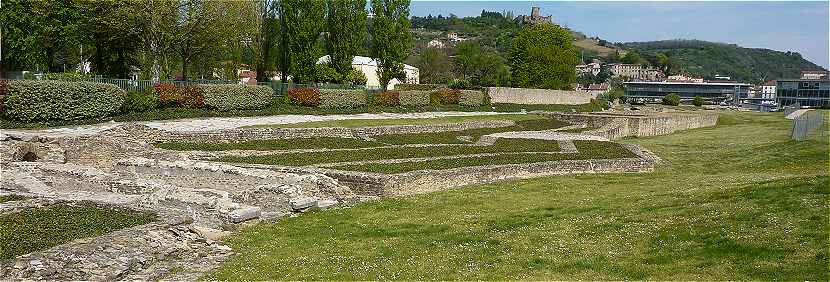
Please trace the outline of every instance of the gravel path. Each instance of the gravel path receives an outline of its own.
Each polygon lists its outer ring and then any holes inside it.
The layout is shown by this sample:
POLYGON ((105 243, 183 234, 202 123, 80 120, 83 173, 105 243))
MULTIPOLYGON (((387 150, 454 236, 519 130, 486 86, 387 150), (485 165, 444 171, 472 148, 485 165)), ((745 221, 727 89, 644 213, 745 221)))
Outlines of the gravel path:
MULTIPOLYGON (((358 119, 389 119, 412 118, 431 118, 457 116, 491 115, 506 114, 521 114, 519 113, 475 112, 424 112, 420 113, 370 113, 343 115, 287 115, 252 117, 220 117, 208 118, 135 122, 153 128, 171 132, 185 132, 222 130, 254 125, 279 124, 287 124, 318 121, 358 119)), ((111 122, 102 124, 68 127, 53 128, 34 130, 0 129, 0 134, 12 135, 29 134, 34 134, 57 137, 64 136, 94 135, 102 131, 114 128, 125 123, 121 122, 111 122)))

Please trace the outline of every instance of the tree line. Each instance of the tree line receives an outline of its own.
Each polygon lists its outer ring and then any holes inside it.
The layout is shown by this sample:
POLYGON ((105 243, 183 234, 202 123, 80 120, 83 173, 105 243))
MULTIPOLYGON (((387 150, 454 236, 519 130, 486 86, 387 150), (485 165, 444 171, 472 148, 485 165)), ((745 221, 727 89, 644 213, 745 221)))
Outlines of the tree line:
POLYGON ((7 70, 38 70, 46 72, 66 72, 75 70, 78 65, 88 62, 94 74, 115 78, 125 78, 137 70, 144 79, 235 78, 237 68, 242 64, 247 64, 257 71, 257 81, 267 80, 267 74, 280 74, 283 82, 290 76, 294 83, 311 83, 319 80, 326 68, 336 73, 337 82, 345 82, 354 75, 351 65, 353 56, 367 54, 379 63, 378 75, 383 86, 394 78, 403 78, 403 64, 411 44, 409 13, 410 0, 370 0, 369 6, 374 17, 368 18, 367 0, 259 0, 237 1, 183 0, 55 0, 49 1, 3 0, 0 22, 3 54, 0 58, 0 75, 7 70), (319 57, 325 54, 330 56, 330 62, 322 68, 316 64, 319 57))

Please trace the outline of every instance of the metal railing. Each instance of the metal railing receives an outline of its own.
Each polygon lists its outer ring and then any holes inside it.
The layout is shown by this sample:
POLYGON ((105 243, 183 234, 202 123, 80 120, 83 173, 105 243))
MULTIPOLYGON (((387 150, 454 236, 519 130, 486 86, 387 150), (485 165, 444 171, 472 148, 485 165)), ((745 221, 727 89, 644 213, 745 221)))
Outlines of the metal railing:
POLYGON ((791 133, 792 140, 800 141, 808 139, 813 135, 824 138, 828 133, 828 129, 825 124, 826 120, 824 111, 816 110, 811 110, 793 119, 793 123, 791 133))

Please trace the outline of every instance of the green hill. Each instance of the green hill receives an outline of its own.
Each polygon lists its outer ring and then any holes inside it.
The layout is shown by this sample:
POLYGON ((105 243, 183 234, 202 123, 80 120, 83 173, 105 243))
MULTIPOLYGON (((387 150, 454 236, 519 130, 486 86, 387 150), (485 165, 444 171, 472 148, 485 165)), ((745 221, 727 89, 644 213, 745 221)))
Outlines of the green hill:
POLYGON ((823 68, 805 59, 798 52, 785 52, 759 48, 746 48, 733 44, 718 43, 696 40, 666 40, 662 41, 621 43, 622 48, 636 51, 645 57, 656 57, 659 52, 678 62, 681 70, 693 75, 711 78, 717 75, 724 75, 740 81, 756 83, 766 80, 784 78, 798 78, 801 70, 819 70, 823 68))

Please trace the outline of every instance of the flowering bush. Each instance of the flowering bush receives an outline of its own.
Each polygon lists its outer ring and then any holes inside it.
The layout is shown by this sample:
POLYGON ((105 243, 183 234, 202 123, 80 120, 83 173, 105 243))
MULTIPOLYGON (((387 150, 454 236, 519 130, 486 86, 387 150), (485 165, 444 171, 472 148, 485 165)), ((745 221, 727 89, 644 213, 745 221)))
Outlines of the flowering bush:
POLYGON ((199 86, 203 94, 205 106, 217 109, 221 111, 251 109, 261 109, 265 107, 272 101, 273 89, 267 86, 259 86, 235 84, 208 84, 199 86))
POLYGON ((5 105, 5 115, 12 119, 27 122, 50 121, 65 121, 105 117, 117 113, 124 101, 125 92, 113 84, 86 82, 75 82, 42 80, 42 81, 27 80, 9 82, 6 90, 5 105))
POLYGON ((171 107, 199 108, 204 107, 204 98, 199 87, 191 86, 178 86, 174 84, 166 83, 160 83, 153 86, 154 91, 159 98, 159 102, 162 106, 171 107))
POLYGON ((396 91, 387 91, 376 94, 374 97, 374 101, 373 101, 375 105, 391 107, 395 107, 400 105, 400 93, 396 91))
POLYGON ((399 104, 403 106, 425 106, 430 104, 430 92, 426 91, 400 91, 399 98, 399 104))
POLYGON ((354 108, 367 105, 367 93, 363 90, 351 90, 329 89, 324 89, 320 91, 320 107, 325 108, 354 108))
POLYGON ((431 94, 431 103, 434 104, 448 105, 451 104, 458 104, 460 99, 460 95, 461 91, 454 89, 443 89, 436 91, 431 94))
POLYGON ((319 89, 313 88, 296 88, 292 89, 289 89, 286 98, 289 102, 296 105, 307 106, 315 107, 320 105, 321 101, 321 97, 319 89))

